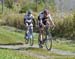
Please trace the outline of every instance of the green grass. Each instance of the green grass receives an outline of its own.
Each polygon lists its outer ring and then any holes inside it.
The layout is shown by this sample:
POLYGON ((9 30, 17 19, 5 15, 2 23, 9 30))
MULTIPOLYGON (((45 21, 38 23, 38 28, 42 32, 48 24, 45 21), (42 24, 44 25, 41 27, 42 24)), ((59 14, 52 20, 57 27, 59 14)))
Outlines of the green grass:
POLYGON ((0 43, 13 43, 24 42, 24 34, 12 31, 13 28, 9 28, 12 30, 10 31, 11 30, 4 28, 6 27, 0 27, 0 43))
POLYGON ((50 56, 49 59, 74 59, 75 57, 75 56, 69 56, 56 54, 50 51, 48 51, 43 49, 37 48, 27 48, 26 50, 30 52, 34 52, 32 53, 45 56, 50 56))
MULTIPOLYGON (((19 43, 23 43, 24 42, 24 31, 21 31, 21 32, 16 32, 15 30, 17 29, 12 27, 8 27, 8 26, 0 26, 0 44, 17 43, 19 42, 19 43)), ((19 52, 20 50, 9 50, 9 49, 0 49, 0 59, 36 59, 35 57, 29 56, 27 54, 19 52)), ((75 59, 75 57, 74 56, 63 56, 63 55, 56 54, 52 52, 49 52, 49 51, 43 49, 40 49, 40 48, 34 48, 32 47, 32 48, 23 49, 23 51, 27 51, 33 53, 33 54, 37 54, 37 55, 50 56, 50 58, 49 59, 52 58, 52 59, 75 59)), ((74 51, 75 48, 74 47, 75 45, 72 45, 72 43, 70 44, 70 43, 66 43, 67 42, 59 41, 59 42, 53 41, 53 48, 63 49, 62 50, 69 50, 70 52, 71 50, 74 51)), ((35 44, 37 44, 37 38, 38 38, 38 34, 34 33, 35 36, 35 44)), ((38 59, 38 58, 37 59, 38 59)))
MULTIPOLYGON (((18 32, 18 29, 11 27, 5 26, 1 26, 0 29, 0 43, 7 43, 5 44, 10 43, 24 43, 25 41, 24 36, 25 32, 23 31, 18 32)), ((34 33, 35 37, 34 36, 35 44, 37 43, 38 34, 34 33)))
POLYGON ((20 52, 12 50, 4 49, 0 49, 0 59, 37 59, 39 58, 29 56, 26 54, 18 53, 20 52))
POLYGON ((2 11, 2 6, 0 2, 0 14, 2 11))
MULTIPOLYGON (((2 8, 2 4, 0 2, 0 13, 2 13, 2 8)), ((6 11, 8 10, 8 8, 4 6, 3 7, 4 9, 3 10, 6 11)))
MULTIPOLYGON (((19 51, 12 50, 4 49, 0 49, 0 59, 39 59, 37 57, 33 57, 28 55, 24 53, 24 54, 19 52, 19 51)), ((75 57, 73 56, 61 56, 55 55, 51 53, 52 55, 51 54, 49 59, 64 59, 62 58, 67 59, 75 59, 75 57)), ((48 55, 42 55, 45 56, 50 56, 48 55)), ((42 53, 42 52, 38 50, 40 53, 42 53)), ((47 50, 46 53, 48 52, 47 50)), ((37 50, 37 49, 36 48, 36 50, 37 50)), ((35 50, 34 49, 34 51, 35 51, 35 50)), ((31 50, 31 52, 32 52, 32 51, 31 50)), ((37 53, 36 52, 36 54, 37 54, 37 53)), ((44 52, 44 54, 45 54, 45 53, 44 52)), ((40 54, 40 55, 41 55, 41 54, 40 54)))
POLYGON ((0 5, 0 10, 2 7, 0 3, 0 5))
POLYGON ((75 43, 73 43, 74 41, 73 42, 69 40, 68 39, 68 43, 66 40, 60 40, 57 42, 58 41, 53 41, 53 48, 55 48, 67 51, 75 52, 75 43))
POLYGON ((46 56, 61 56, 61 55, 53 53, 50 51, 44 50, 46 49, 36 48, 28 48, 25 50, 32 52, 36 54, 40 54, 46 56), (37 51, 38 51, 38 52, 37 53, 37 51))
MULTIPOLYGON (((15 43, 24 43, 25 42, 24 35, 24 31, 19 32, 15 32, 16 28, 5 26, 1 26, 0 29, 0 44, 4 44, 15 43)), ((66 42, 66 40, 62 41, 64 40, 61 41, 58 39, 57 38, 58 42, 57 41, 53 41, 53 48, 55 48, 63 50, 75 52, 75 43, 70 42, 66 42)), ((34 33, 34 40, 35 40, 34 44, 38 44, 38 34, 34 33)))

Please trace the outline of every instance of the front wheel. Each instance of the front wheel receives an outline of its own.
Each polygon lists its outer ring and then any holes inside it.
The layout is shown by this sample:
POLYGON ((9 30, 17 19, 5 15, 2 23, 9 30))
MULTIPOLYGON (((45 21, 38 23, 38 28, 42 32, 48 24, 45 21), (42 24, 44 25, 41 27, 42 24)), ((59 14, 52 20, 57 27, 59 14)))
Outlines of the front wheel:
POLYGON ((30 39, 30 46, 33 46, 34 42, 34 39, 32 34, 32 37, 30 39))
POLYGON ((46 36, 45 45, 47 49, 47 50, 51 50, 52 46, 52 38, 51 34, 50 34, 46 36))

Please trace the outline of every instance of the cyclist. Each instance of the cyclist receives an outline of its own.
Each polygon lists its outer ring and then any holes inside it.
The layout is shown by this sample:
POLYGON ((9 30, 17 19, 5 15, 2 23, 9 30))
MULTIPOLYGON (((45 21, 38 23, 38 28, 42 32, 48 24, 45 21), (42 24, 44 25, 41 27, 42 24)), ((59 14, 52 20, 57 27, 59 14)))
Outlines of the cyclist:
POLYGON ((51 26, 55 26, 50 14, 48 10, 46 9, 40 13, 38 17, 39 30, 39 39, 38 37, 39 43, 39 47, 42 48, 44 47, 42 45, 45 39, 43 39, 43 33, 44 27, 50 28, 48 27, 51 26), (48 26, 47 27, 47 25, 48 25, 48 26))
MULTIPOLYGON (((25 38, 27 40, 29 39, 28 32, 29 27, 27 26, 31 26, 31 30, 33 33, 33 22, 35 24, 34 16, 33 16, 31 11, 29 10, 24 17, 24 23, 26 27, 26 31, 25 38)), ((27 43, 29 42, 25 42, 27 43)), ((32 35, 31 34, 31 36, 32 36, 32 35)))

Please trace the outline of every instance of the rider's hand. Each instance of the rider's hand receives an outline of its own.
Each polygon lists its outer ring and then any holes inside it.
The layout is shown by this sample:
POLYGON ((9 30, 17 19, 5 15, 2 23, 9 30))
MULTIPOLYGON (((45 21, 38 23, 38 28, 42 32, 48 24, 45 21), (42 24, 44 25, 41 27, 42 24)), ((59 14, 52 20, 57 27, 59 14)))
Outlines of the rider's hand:
POLYGON ((42 25, 45 29, 46 26, 43 24, 42 25))
POLYGON ((54 29, 55 28, 55 24, 53 24, 54 29))
POLYGON ((51 28, 52 28, 53 31, 55 27, 55 24, 53 24, 51 28))

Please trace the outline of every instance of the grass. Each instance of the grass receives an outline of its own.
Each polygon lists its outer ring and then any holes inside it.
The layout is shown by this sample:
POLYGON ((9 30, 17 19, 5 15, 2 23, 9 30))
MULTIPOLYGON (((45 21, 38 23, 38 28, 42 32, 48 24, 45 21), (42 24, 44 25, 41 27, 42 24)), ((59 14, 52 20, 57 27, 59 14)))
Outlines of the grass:
POLYGON ((46 49, 34 48, 28 48, 25 50, 32 52, 36 54, 40 54, 46 56, 61 56, 61 55, 53 53, 50 51, 44 50, 46 49), (37 51, 38 51, 38 52, 37 53, 37 51))
POLYGON ((53 48, 55 48, 67 51, 75 52, 75 45, 74 41, 66 40, 59 40, 57 41, 53 41, 53 48))
MULTIPOLYGON (((1 26, 0 29, 0 44, 4 44, 15 43, 24 43, 25 42, 24 35, 25 32, 23 31, 19 32, 15 32, 15 30, 18 30, 16 28, 5 26, 1 26), (7 34, 7 35, 6 36, 6 34, 7 34)), ((58 38, 57 40, 59 41, 53 41, 53 48, 55 48, 63 50, 75 52, 75 43, 71 42, 72 41, 66 42, 67 41, 62 39, 62 41, 61 42, 58 38)), ((38 34, 34 33, 34 37, 35 35, 34 40, 35 40, 34 44, 38 44, 38 34)))
POLYGON ((2 12, 2 6, 0 2, 0 15, 2 12))
MULTIPOLYGON (((35 57, 27 56, 26 54, 22 54, 17 51, 8 50, 4 50, 0 49, 0 59, 39 59, 35 57)), ((67 59, 74 59, 75 57, 71 56, 73 57, 69 56, 55 56, 54 58, 54 56, 50 58, 55 59, 64 59, 62 58, 67 59)))
POLYGON ((0 43, 13 43, 24 42, 24 35, 21 33, 16 32, 12 31, 13 28, 10 28, 11 30, 9 30, 4 27, 0 27, 0 43))
MULTIPOLYGON (((18 32, 14 31, 16 30, 16 28, 5 26, 0 26, 0 44, 5 44, 12 43, 16 43, 20 42, 21 43, 22 42, 23 44, 24 40, 24 31, 19 31, 21 32, 16 31, 18 32)), ((19 50, 14 50, 4 49, 0 49, 0 59, 11 59, 9 58, 14 59, 39 59, 34 57, 28 55, 24 53, 24 54, 19 52, 19 50)), ((75 59, 75 56, 67 56, 56 54, 52 52, 50 52, 46 50, 38 48, 26 48, 28 49, 23 50, 25 49, 22 50, 30 52, 34 54, 46 56, 50 56, 50 58, 48 59, 75 59)), ((53 41, 53 48, 57 48, 60 49, 64 50, 69 50, 69 51, 73 49, 74 51, 74 47, 69 47, 71 46, 72 45, 68 43, 61 41, 63 42, 59 41, 59 43, 55 41, 53 41), (60 48, 60 47, 61 47, 62 48, 60 48), (69 49, 67 48, 70 48, 69 49)), ((37 44, 37 42, 38 34, 34 33, 35 37, 35 44, 37 44)))
MULTIPOLYGON (((3 26, 1 26, 0 29, 0 43, 7 43, 5 44, 10 43, 21 43, 19 42, 24 43, 25 42, 24 35, 25 32, 21 30, 19 30, 13 27, 3 26), (6 34, 7 34, 7 35, 6 36, 6 34)), ((35 33, 34 34, 36 38, 35 38, 34 39, 36 44, 37 42, 36 37, 37 39, 38 37, 37 36, 39 35, 35 33)))
POLYGON ((61 55, 53 53, 50 51, 48 51, 43 49, 37 48, 27 48, 26 50, 30 52, 34 52, 32 53, 45 56, 49 56, 49 59, 74 59, 75 57, 75 56, 71 56, 61 55))
POLYGON ((17 51, 5 49, 0 49, 0 59, 37 59, 39 58, 29 56, 25 54, 22 54, 17 51))
POLYGON ((2 10, 2 6, 0 2, 0 12, 2 10))
MULTIPOLYGON (((0 2, 0 13, 2 13, 2 4, 0 2)), ((4 6, 3 7, 4 9, 3 10, 4 12, 8 10, 8 8, 4 6)))

